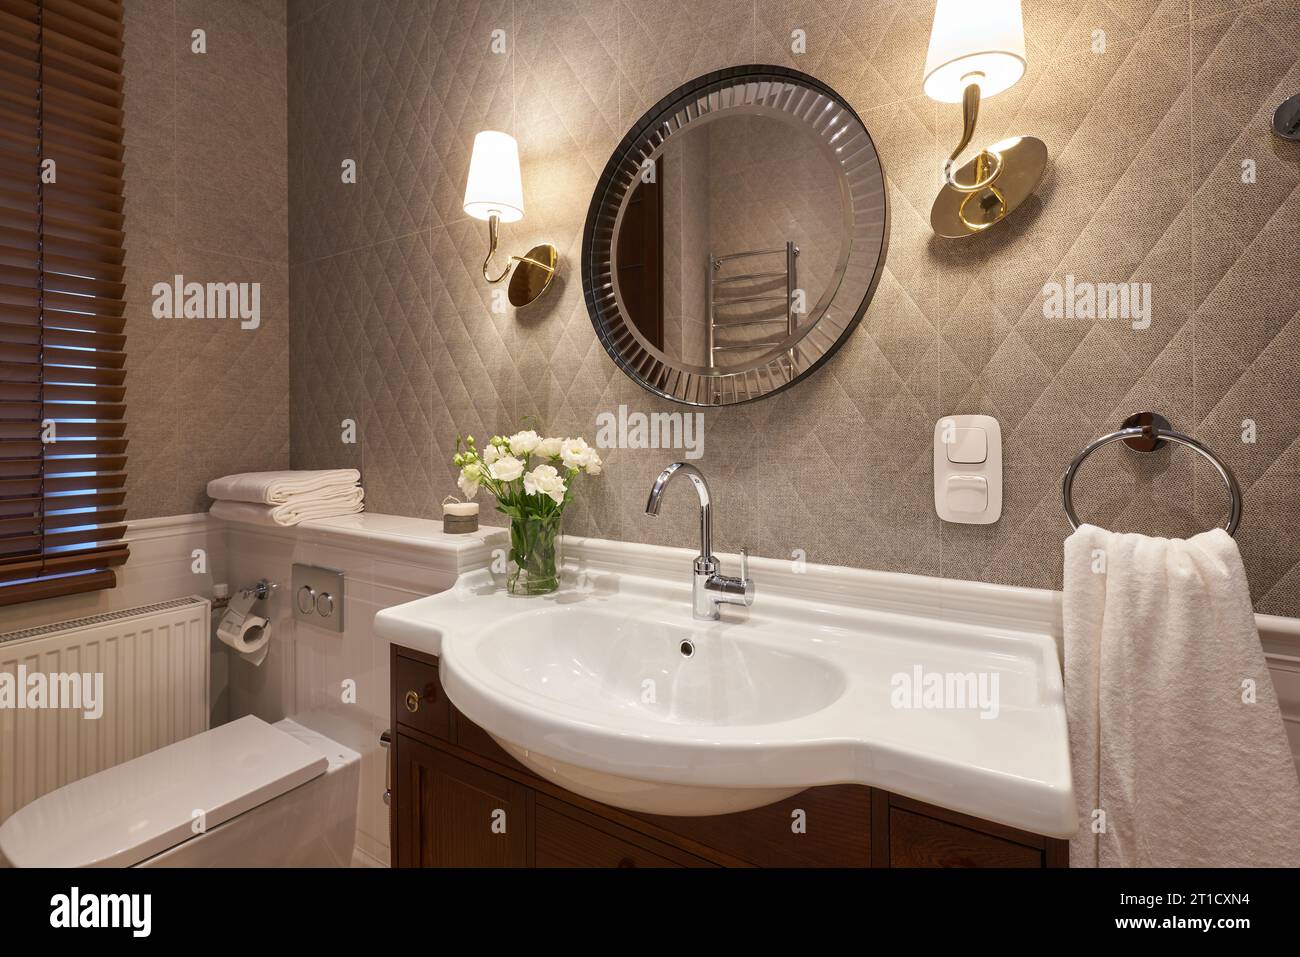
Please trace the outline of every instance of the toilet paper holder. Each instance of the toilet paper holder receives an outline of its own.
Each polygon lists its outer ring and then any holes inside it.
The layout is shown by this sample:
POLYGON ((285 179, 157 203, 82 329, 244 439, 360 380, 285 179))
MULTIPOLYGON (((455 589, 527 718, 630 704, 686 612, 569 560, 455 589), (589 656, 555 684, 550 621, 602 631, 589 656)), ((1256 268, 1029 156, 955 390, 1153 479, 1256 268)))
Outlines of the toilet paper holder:
POLYGON ((240 589, 240 594, 246 597, 250 595, 254 595, 254 601, 259 601, 264 600, 269 597, 272 592, 280 587, 278 583, 270 581, 264 578, 254 584, 240 589))
POLYGON ((255 614, 252 609, 280 586, 264 578, 254 584, 240 588, 235 597, 226 602, 216 632, 217 638, 253 666, 260 666, 269 654, 272 626, 269 611, 263 608, 263 614, 255 614))

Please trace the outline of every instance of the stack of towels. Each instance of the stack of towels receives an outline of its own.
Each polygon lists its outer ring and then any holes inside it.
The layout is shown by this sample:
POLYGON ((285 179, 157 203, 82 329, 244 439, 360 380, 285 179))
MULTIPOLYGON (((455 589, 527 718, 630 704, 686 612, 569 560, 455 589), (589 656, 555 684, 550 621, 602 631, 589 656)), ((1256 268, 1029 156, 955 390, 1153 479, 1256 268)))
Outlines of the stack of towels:
POLYGON ((360 473, 354 469, 311 471, 282 471, 239 473, 208 482, 207 493, 214 501, 209 513, 215 517, 233 521, 275 526, 292 526, 302 522, 358 513, 363 510, 364 490, 359 486, 360 473))

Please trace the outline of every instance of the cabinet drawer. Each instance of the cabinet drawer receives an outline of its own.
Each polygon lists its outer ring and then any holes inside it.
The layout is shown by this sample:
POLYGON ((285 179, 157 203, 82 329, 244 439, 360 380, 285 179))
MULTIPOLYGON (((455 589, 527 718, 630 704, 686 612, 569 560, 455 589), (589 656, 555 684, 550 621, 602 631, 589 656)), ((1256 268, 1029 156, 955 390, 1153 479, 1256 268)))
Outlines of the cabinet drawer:
POLYGON ((450 705, 440 684, 437 665, 396 654, 392 660, 392 706, 398 723, 443 740, 451 741, 451 724, 450 705))
POLYGON ((1044 864, 1041 850, 895 807, 890 809, 889 825, 890 867, 1005 867, 1038 868, 1044 864))
POLYGON ((682 851, 542 796, 538 796, 535 817, 536 867, 629 868, 673 868, 685 866, 708 866, 707 862, 694 858, 682 851))

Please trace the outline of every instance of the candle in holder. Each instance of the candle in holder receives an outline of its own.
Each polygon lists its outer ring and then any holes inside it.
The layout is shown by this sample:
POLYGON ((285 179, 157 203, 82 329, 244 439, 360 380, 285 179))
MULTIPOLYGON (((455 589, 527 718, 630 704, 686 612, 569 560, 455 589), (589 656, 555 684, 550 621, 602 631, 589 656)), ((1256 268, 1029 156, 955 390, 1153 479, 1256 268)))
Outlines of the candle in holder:
POLYGON ((478 530, 479 505, 475 502, 463 502, 452 500, 443 502, 443 524, 445 533, 456 534, 472 532, 478 530))

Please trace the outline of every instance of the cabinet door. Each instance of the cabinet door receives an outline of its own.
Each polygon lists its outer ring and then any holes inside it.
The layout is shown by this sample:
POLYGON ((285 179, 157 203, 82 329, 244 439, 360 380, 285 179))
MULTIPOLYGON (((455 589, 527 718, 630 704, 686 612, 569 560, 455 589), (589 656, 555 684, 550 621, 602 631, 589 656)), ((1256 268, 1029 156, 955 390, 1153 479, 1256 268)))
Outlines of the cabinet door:
POLYGON ((1044 866, 1043 851, 895 807, 890 809, 889 838, 891 867, 979 867, 1036 868, 1044 866))
POLYGON ((709 862, 686 853, 677 848, 544 795, 537 795, 536 800, 536 867, 646 868, 707 867, 709 862))
POLYGON ((839 785, 813 788, 769 806, 726 815, 703 817, 676 817, 635 815, 671 832, 760 867, 865 867, 871 864, 871 789, 855 785, 839 785))
POLYGON ((451 867, 527 867, 533 863, 533 794, 528 788, 460 760, 399 733, 396 743, 396 815, 398 831, 394 836, 395 858, 400 867, 446 866, 451 867))

